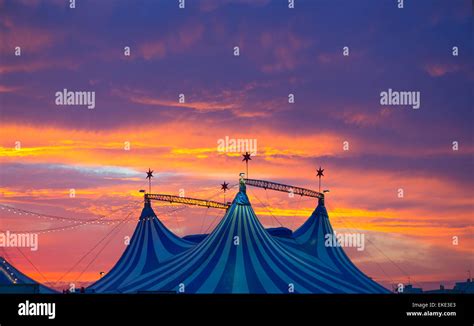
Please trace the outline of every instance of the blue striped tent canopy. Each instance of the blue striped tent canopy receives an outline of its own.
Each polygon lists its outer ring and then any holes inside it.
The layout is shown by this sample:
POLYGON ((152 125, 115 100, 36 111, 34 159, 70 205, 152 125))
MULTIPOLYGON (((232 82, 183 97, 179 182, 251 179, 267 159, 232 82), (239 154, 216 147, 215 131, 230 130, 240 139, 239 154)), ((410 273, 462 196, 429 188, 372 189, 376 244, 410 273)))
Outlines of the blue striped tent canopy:
POLYGON ((32 286, 27 288, 26 292, 34 292, 48 294, 57 292, 41 284, 19 271, 4 258, 0 256, 0 293, 4 292, 15 293, 20 292, 24 292, 25 290, 24 286, 32 286), (21 291, 20 288, 23 288, 21 291))
POLYGON ((132 293, 144 291, 157 291, 185 293, 374 293, 386 292, 385 289, 366 277, 357 279, 324 264, 320 259, 305 253, 305 258, 273 237, 263 228, 251 206, 246 193, 245 184, 241 183, 240 189, 227 213, 213 232, 200 243, 164 262, 152 270, 142 273, 137 277, 131 277, 119 287, 119 292, 132 293))
POLYGON ((143 274, 154 270, 162 263, 178 254, 187 250, 195 245, 194 243, 181 239, 174 234, 159 220, 151 207, 150 202, 146 202, 141 214, 136 228, 128 246, 116 265, 102 278, 87 288, 87 290, 100 293, 116 292, 121 285, 137 278, 143 274))
MULTIPOLYGON (((271 235, 276 237, 287 238, 291 238, 292 236, 292 231, 289 229, 285 227, 275 227, 273 228, 266 228, 266 231, 271 235)), ((198 243, 204 240, 209 234, 190 234, 192 235, 187 235, 183 237, 183 239, 196 243, 198 243)))
POLYGON ((280 239, 278 240, 287 246, 293 251, 302 250, 316 258, 324 264, 355 284, 360 284, 365 286, 373 292, 385 293, 389 291, 373 281, 358 269, 352 262, 340 246, 325 246, 325 240, 327 235, 334 236, 334 231, 330 223, 328 214, 324 203, 324 199, 319 199, 318 206, 307 221, 293 233, 293 239, 280 239))

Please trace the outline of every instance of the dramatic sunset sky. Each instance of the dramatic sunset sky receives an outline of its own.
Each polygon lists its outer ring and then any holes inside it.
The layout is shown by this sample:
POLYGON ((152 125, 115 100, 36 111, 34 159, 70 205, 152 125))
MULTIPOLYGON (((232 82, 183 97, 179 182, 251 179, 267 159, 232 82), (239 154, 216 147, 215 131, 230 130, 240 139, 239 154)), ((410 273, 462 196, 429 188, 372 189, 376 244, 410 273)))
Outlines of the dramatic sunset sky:
MULTIPOLYGON (((0 211, 0 230, 39 232, 56 228, 57 232, 40 232, 39 250, 0 248, 0 255, 8 257, 16 267, 41 282, 60 288, 71 282, 86 284, 111 268, 124 250, 124 236, 131 236, 143 202, 138 190, 147 187, 145 170, 154 169, 153 192, 176 194, 183 188, 186 196, 223 200, 220 185, 224 180, 234 185, 245 168, 240 153, 218 153, 217 140, 227 137, 257 139, 257 153, 249 164, 249 176, 318 190, 317 167, 324 167, 323 189, 330 189, 326 202, 332 226, 339 232, 363 232, 368 240, 365 251, 346 250, 356 265, 375 280, 390 288, 392 284, 410 282, 427 290, 466 279, 474 261, 473 192, 473 120, 472 9, 470 0, 405 0, 405 9, 397 9, 397 0, 350 1, 296 0, 296 9, 287 9, 287 0, 187 0, 185 9, 178 9, 178 1, 96 1, 76 0, 76 9, 69 9, 67 0, 0 0, 0 204, 37 212, 85 220, 105 215, 101 222, 68 229, 74 223, 0 211), (380 92, 390 89, 421 91, 421 108, 380 106, 380 92), (55 93, 63 90, 96 91, 96 108, 55 105, 55 93), (289 93, 295 94, 295 104, 288 104, 289 93), (125 46, 131 47, 131 56, 123 56, 125 46), (240 56, 233 56, 234 46, 240 46, 240 56), (452 56, 452 47, 459 47, 459 56, 452 56), (177 103, 180 94, 185 94, 186 103, 177 103), (69 198, 69 189, 76 189, 76 198, 69 198), (459 142, 459 151, 452 151, 453 141, 459 142), (404 198, 397 198, 398 188, 404 189, 404 198), (349 47, 350 56, 342 56, 345 45, 349 47), (14 56, 16 46, 21 47, 21 56, 14 56), (343 151, 343 142, 349 142, 349 151, 343 151), (106 224, 128 218, 127 223, 106 224), (124 142, 130 142, 130 151, 124 150, 124 142)), ((302 224, 316 206, 316 200, 249 188, 250 201, 263 224, 270 227, 282 224, 294 230, 302 224)), ((153 203, 157 215, 179 236, 213 230, 223 211, 153 203)), ((235 188, 226 194, 226 199, 233 199, 235 188)))

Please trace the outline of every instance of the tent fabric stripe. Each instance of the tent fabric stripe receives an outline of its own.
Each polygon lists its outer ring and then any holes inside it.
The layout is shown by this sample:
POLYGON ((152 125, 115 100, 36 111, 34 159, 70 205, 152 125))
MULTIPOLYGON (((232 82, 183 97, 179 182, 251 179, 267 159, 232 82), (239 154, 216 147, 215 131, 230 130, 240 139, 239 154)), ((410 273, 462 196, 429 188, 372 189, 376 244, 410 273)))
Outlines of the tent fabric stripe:
POLYGON ((42 294, 52 294, 58 292, 38 282, 27 276, 21 272, 12 265, 4 258, 0 256, 0 286, 10 286, 15 287, 15 285, 38 285, 38 292, 42 294))
MULTIPOLYGON (((342 275, 349 280, 363 284, 376 293, 389 293, 387 290, 369 278, 356 267, 347 256, 342 248, 337 246, 332 247, 328 247, 324 245, 325 236, 329 234, 334 236, 334 231, 330 223, 328 215, 323 201, 320 200, 318 206, 308 220, 298 229, 294 233, 294 243, 297 243, 304 250, 308 253, 318 258, 328 266, 334 268, 342 275)), ((279 240, 286 245, 290 242, 285 240, 279 240)))
POLYGON ((168 230, 156 216, 149 203, 146 203, 141 215, 134 233, 124 253, 115 266, 103 278, 91 285, 88 289, 98 293, 117 292, 119 287, 126 282, 136 279, 141 274, 155 270, 160 264, 170 259, 176 255, 187 250, 195 245, 194 243, 181 239, 168 230))

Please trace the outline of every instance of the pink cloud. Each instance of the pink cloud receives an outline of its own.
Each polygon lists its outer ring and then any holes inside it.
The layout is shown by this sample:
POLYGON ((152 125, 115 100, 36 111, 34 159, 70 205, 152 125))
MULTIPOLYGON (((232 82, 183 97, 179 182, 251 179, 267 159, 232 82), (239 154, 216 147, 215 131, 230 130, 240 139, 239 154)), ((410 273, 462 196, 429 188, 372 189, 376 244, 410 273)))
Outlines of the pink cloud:
POLYGON ((139 50, 140 56, 147 60, 154 59, 161 59, 172 53, 179 53, 184 51, 195 45, 197 43, 202 39, 204 32, 204 26, 199 23, 191 23, 188 24, 178 31, 178 37, 174 34, 172 36, 140 45, 139 50))
POLYGON ((267 62, 261 66, 261 70, 266 73, 277 72, 292 70, 297 66, 305 62, 303 51, 311 45, 313 41, 305 39, 285 30, 280 31, 269 31, 263 32, 260 36, 260 46, 254 56, 259 58, 257 59, 267 62))
POLYGON ((140 97, 134 96, 129 99, 133 102, 141 104, 163 106, 192 109, 200 112, 205 111, 214 111, 225 110, 234 108, 234 105, 229 103, 225 103, 205 102, 201 101, 185 103, 180 103, 177 101, 173 101, 155 98, 149 97, 140 97))
POLYGON ((65 58, 61 60, 54 59, 44 60, 38 60, 27 62, 20 62, 12 64, 0 64, 0 74, 3 74, 17 72, 28 72, 28 73, 51 68, 77 69, 81 63, 70 58, 65 58))
POLYGON ((166 53, 166 48, 163 41, 160 41, 156 42, 143 44, 140 48, 141 55, 147 60, 149 60, 153 58, 158 58, 160 59, 165 57, 166 53))
POLYGON ((346 124, 362 126, 372 126, 379 125, 385 123, 387 119, 391 116, 391 111, 386 108, 380 110, 378 109, 370 113, 364 112, 360 109, 353 108, 350 110, 346 110, 340 113, 333 114, 333 116, 341 120, 346 124))
POLYGON ((16 91, 22 88, 18 87, 12 87, 4 85, 0 85, 0 93, 11 93, 16 91))
POLYGON ((455 64, 449 64, 435 63, 433 64, 429 64, 425 65, 424 70, 432 77, 440 77, 445 75, 446 74, 456 72, 460 70, 462 66, 455 64))
POLYGON ((281 105, 282 99, 263 100, 253 99, 250 105, 249 93, 258 88, 260 89, 268 87, 272 84, 267 82, 259 83, 254 81, 239 86, 234 89, 230 89, 224 88, 211 91, 203 89, 192 93, 186 94, 185 103, 179 103, 177 95, 171 96, 158 97, 140 89, 113 89, 112 93, 131 102, 146 105, 174 108, 190 109, 194 111, 203 113, 219 111, 227 111, 238 117, 244 118, 255 117, 264 117, 273 114, 274 112, 283 110, 284 106, 281 105))
POLYGON ((61 37, 62 33, 43 29, 27 27, 19 27, 14 25, 11 21, 7 19, 4 25, 6 29, 2 31, 2 41, 0 44, 0 53, 14 55, 15 47, 21 47, 22 52, 33 53, 41 51, 51 46, 57 39, 61 37))

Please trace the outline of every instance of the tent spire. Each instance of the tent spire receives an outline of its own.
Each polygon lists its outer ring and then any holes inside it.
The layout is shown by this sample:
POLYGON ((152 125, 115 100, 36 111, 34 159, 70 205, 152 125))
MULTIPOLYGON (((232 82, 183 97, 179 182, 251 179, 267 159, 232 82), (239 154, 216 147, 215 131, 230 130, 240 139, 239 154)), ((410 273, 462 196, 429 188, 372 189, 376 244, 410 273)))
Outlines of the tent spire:
POLYGON ((246 176, 248 179, 248 163, 250 159, 251 161, 251 154, 249 152, 245 152, 247 153, 243 154, 243 160, 241 160, 246 162, 246 176))
POLYGON ((324 176, 323 171, 324 173, 324 169, 321 168, 321 165, 317 171, 317 177, 319 177, 319 192, 321 192, 321 177, 324 176))
POLYGON ((229 184, 224 181, 222 185, 221 183, 221 190, 223 190, 224 194, 224 204, 226 203, 225 196, 227 190, 229 190, 228 186, 229 184))
POLYGON ((146 180, 147 179, 149 179, 149 193, 151 193, 151 178, 153 177, 153 173, 154 171, 149 168, 150 169, 146 172, 147 174, 146 180))

